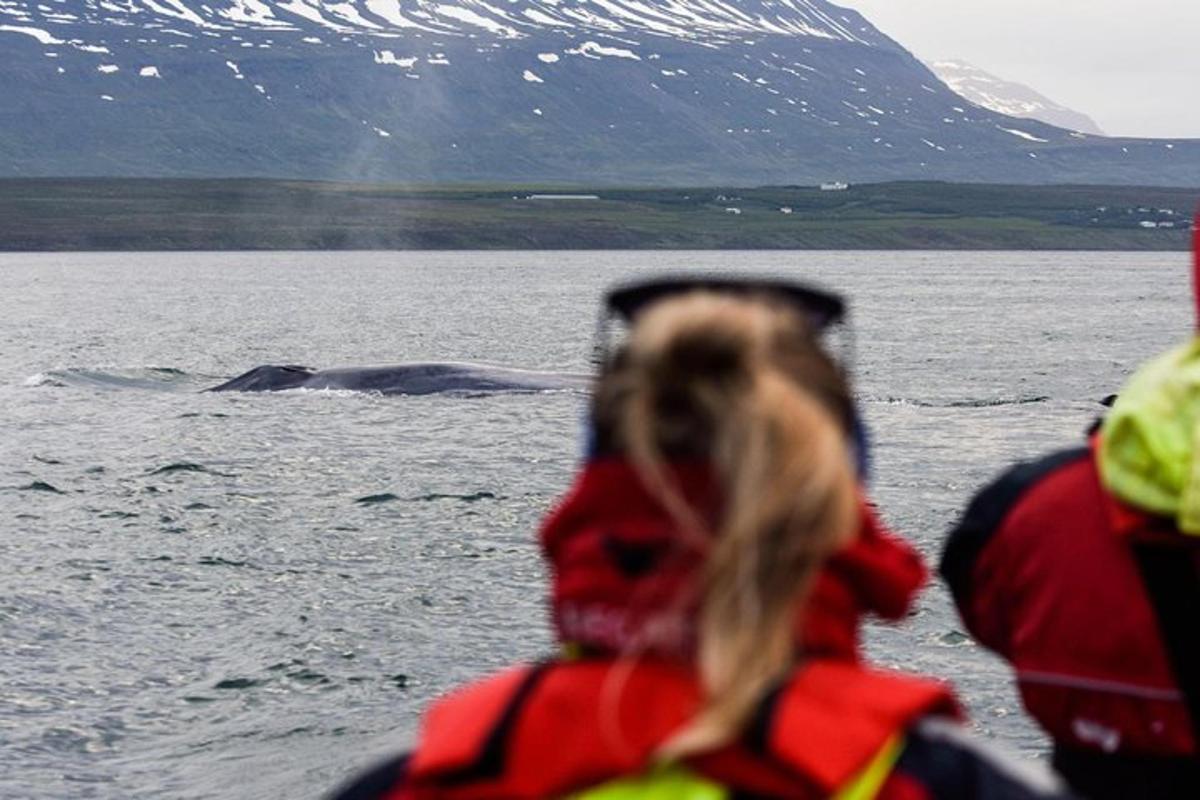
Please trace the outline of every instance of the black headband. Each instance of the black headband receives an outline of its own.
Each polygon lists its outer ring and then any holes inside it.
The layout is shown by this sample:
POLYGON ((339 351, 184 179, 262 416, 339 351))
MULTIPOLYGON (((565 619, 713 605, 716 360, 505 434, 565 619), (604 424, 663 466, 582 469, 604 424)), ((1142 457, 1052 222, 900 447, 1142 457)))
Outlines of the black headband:
POLYGON ((630 284, 611 290, 605 297, 605 310, 629 323, 648 307, 670 297, 698 290, 745 296, 764 296, 775 299, 793 308, 807 319, 815 330, 819 332, 843 320, 845 315, 845 304, 840 296, 800 284, 774 279, 678 276, 655 279, 630 284))

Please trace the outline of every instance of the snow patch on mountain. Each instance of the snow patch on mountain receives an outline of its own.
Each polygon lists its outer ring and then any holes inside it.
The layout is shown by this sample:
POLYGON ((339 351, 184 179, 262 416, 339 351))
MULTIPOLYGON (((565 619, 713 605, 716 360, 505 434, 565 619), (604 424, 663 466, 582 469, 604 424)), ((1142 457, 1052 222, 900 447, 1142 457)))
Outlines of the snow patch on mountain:
POLYGON ((1001 126, 997 126, 998 129, 1005 132, 1026 140, 1029 141, 1041 143, 1048 143, 1048 139, 1041 138, 1027 132, 1018 129, 1010 128, 1006 128, 1001 126))
POLYGON ((398 58, 393 51, 389 50, 374 51, 374 62, 377 64, 395 66, 404 69, 410 69, 417 61, 418 57, 412 57, 398 58))
POLYGON ((35 39, 44 45, 57 45, 65 43, 56 38, 47 31, 37 28, 22 26, 4 25, 0 25, 0 32, 7 32, 25 35, 35 39))
POLYGON ((641 60, 640 56, 630 50, 618 47, 605 46, 590 40, 582 43, 579 47, 565 50, 568 54, 577 55, 592 59, 598 59, 606 57, 612 57, 636 60, 641 60))
POLYGON ((480 28, 488 32, 508 38, 516 38, 520 35, 515 28, 486 15, 478 13, 472 9, 459 6, 445 5, 438 5, 437 12, 442 15, 463 23, 480 28))
POLYGON ((218 10, 217 14, 232 21, 252 24, 257 26, 286 28, 288 24, 276 19, 269 5, 259 0, 232 0, 230 8, 218 10))

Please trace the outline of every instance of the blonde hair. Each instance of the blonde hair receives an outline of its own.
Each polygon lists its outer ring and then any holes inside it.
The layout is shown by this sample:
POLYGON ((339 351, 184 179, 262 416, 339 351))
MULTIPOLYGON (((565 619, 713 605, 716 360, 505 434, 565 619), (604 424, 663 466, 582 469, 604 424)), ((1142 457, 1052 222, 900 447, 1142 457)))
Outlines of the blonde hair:
POLYGON ((846 444, 840 401, 830 401, 830 385, 845 386, 800 315, 766 301, 697 291, 656 305, 639 318, 628 343, 598 385, 595 413, 600 427, 609 426, 611 438, 686 533, 709 552, 700 587, 696 658, 707 701, 690 725, 663 746, 659 755, 672 760, 721 746, 738 737, 760 699, 793 668, 797 655, 794 627, 799 607, 825 559, 854 535, 857 511, 856 484, 846 444), (708 459, 723 491, 723 514, 714 532, 684 500, 667 471, 667 461, 683 457, 708 459), (805 388, 806 377, 811 377, 816 390, 805 388), (804 364, 813 368, 813 376, 803 375, 804 364))

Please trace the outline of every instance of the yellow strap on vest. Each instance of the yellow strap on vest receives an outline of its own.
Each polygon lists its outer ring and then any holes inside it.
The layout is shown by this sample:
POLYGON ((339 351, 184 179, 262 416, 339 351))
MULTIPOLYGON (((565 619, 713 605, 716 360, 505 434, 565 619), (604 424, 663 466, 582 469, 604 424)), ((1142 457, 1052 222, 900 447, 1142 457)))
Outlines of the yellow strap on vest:
POLYGON ((613 781, 571 796, 565 800, 728 800, 729 792, 722 786, 699 777, 687 770, 679 767, 670 767, 653 771, 641 776, 613 781))
MULTIPOLYGON (((725 787, 704 779, 681 767, 674 766, 653 771, 641 776, 613 781, 571 796, 564 800, 728 800, 729 792, 725 787)), ((905 739, 901 736, 896 736, 889 740, 866 767, 848 784, 833 796, 832 800, 873 800, 884 786, 903 750, 905 739)))
POLYGON ((834 796, 833 800, 873 800, 884 786, 903 750, 905 739, 901 736, 894 736, 883 747, 862 772, 834 796))

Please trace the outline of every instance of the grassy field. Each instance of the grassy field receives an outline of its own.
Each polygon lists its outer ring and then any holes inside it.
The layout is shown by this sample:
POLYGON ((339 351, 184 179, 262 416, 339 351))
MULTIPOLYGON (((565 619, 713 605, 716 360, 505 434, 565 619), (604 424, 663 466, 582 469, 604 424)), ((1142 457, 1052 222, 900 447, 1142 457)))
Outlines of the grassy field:
POLYGON ((927 249, 1181 250, 1190 246, 1189 224, 1200 190, 1135 187, 1066 186, 1044 187, 930 183, 891 183, 856 186, 844 191, 821 191, 812 187, 612 189, 483 186, 450 188, 257 180, 0 179, 0 251, 90 250, 455 249, 927 249), (532 194, 565 193, 597 195, 597 199, 531 199, 532 194))

